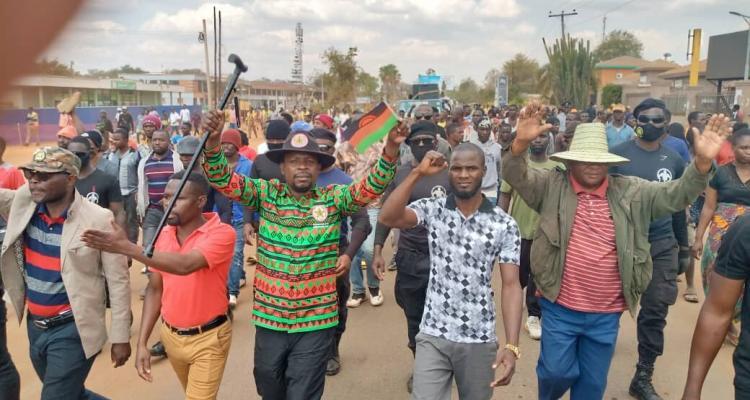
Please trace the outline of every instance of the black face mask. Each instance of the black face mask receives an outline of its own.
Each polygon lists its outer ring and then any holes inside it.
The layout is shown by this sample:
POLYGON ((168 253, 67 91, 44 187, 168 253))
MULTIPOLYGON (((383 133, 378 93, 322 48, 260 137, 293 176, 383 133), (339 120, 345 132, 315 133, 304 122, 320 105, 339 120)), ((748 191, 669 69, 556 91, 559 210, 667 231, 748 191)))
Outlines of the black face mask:
POLYGON ((90 155, 88 154, 76 153, 77 157, 80 159, 81 165, 81 169, 85 168, 89 165, 90 161, 90 155))
POLYGON ((410 148, 413 155, 418 164, 419 163, 420 163, 425 156, 429 151, 433 150, 434 146, 432 144, 430 145, 421 145, 423 146, 415 145, 411 145, 410 148))
POLYGON ((283 143, 267 143, 269 150, 277 150, 282 148, 283 147, 283 143))
POLYGON ((653 142, 657 140, 662 137, 665 131, 665 127, 658 127, 650 123, 645 124, 637 126, 635 130, 636 135, 643 140, 649 142, 653 142))

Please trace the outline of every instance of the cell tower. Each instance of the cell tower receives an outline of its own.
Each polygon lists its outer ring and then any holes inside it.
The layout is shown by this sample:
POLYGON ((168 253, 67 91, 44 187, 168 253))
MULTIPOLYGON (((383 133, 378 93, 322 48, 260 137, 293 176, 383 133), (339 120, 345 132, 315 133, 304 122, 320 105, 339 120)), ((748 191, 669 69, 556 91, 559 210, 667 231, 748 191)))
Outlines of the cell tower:
POLYGON ((298 83, 303 84, 303 31, 301 23, 298 22, 296 25, 295 34, 295 50, 293 62, 293 66, 291 76, 292 81, 298 83))

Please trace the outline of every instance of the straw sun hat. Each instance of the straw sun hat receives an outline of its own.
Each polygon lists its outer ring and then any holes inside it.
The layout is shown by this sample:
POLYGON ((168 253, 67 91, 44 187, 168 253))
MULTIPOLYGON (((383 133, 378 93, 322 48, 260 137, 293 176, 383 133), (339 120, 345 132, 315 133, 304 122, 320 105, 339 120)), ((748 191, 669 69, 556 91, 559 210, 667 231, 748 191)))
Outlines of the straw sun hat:
POLYGON ((582 123, 577 126, 569 149, 568 151, 553 154, 549 157, 556 161, 575 161, 589 163, 616 165, 627 163, 631 161, 626 158, 610 153, 608 149, 604 125, 600 123, 582 123))

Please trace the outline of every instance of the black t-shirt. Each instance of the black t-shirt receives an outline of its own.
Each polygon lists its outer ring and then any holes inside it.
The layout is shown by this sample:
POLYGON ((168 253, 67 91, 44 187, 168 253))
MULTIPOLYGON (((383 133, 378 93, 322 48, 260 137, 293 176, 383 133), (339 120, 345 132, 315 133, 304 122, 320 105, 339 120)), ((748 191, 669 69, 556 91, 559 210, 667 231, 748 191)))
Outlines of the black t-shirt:
MULTIPOLYGON (((418 180, 411 193, 408 202, 410 203, 423 198, 434 198, 445 197, 451 193, 448 170, 444 170, 437 174, 423 177, 418 180)), ((429 254, 428 233, 427 228, 423 225, 419 225, 414 228, 400 230, 398 246, 399 249, 417 251, 425 254, 429 254)), ((398 167, 398 170, 393 180, 386 190, 383 196, 382 202, 384 202, 393 190, 405 180, 413 169, 412 164, 403 164, 398 167)))
POLYGON ((121 194, 117 178, 111 176, 100 170, 96 169, 90 175, 85 178, 79 178, 76 183, 76 188, 81 195, 89 201, 104 208, 109 208, 112 202, 122 202, 121 194))
MULTIPOLYGON (((609 151, 613 153, 629 159, 629 164, 611 167, 609 172, 629 176, 635 176, 649 181, 668 182, 679 178, 683 175, 686 164, 679 154, 665 146, 661 145, 657 151, 647 151, 639 146, 634 139, 616 146, 609 151)), ((672 225, 672 216, 667 216, 653 221, 650 225, 649 234, 649 241, 653 241, 668 238, 674 238, 675 234, 672 225)))
POLYGON ((738 175, 736 171, 736 166, 732 163, 721 166, 718 168, 715 175, 709 183, 709 186, 717 191, 718 197, 718 202, 723 203, 730 203, 750 206, 750 181, 743 183, 738 175))
POLYGON ((264 154, 259 154, 253 162, 253 163, 250 175, 251 178, 268 180, 277 179, 284 184, 285 180, 278 164, 272 161, 264 154))
POLYGON ((727 232, 723 237, 715 264, 715 272, 722 277, 735 280, 745 281, 744 294, 741 307, 741 331, 738 344, 733 357, 735 372, 734 387, 746 392, 750 390, 750 281, 750 234, 750 214, 739 218, 732 224, 727 232))

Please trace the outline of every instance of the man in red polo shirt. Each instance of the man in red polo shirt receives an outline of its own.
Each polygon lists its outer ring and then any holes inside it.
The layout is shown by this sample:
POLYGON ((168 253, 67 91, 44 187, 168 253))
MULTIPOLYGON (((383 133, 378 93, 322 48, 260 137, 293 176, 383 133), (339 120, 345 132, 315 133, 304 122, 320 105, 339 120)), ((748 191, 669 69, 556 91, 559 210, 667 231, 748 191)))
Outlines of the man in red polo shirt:
MULTIPOLYGON (((154 272, 147 287, 137 348, 136 367, 140 377, 151 382, 150 354, 146 343, 160 314, 163 320, 160 335, 170 361, 189 399, 214 399, 217 395, 230 348, 232 328, 228 318, 227 278, 234 248, 225 244, 235 242, 235 230, 229 225, 221 223, 217 213, 202 213, 209 187, 206 177, 193 171, 167 220, 168 225, 160 235, 152 258, 144 257, 142 247, 127 240, 125 232, 113 223, 113 232, 87 230, 81 237, 88 246, 126 255, 149 266, 154 272)), ((173 175, 166 186, 163 202, 167 203, 174 194, 185 171, 173 175)))

